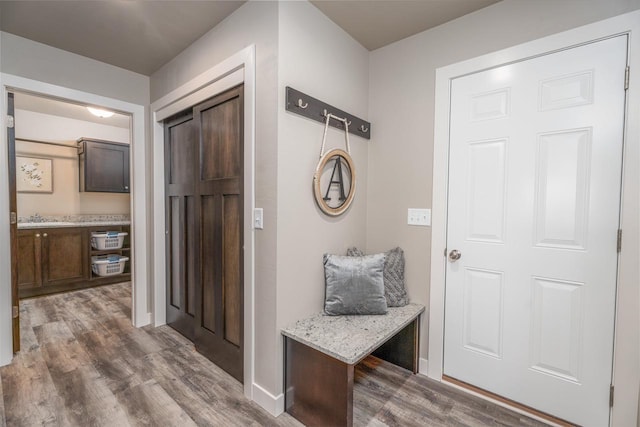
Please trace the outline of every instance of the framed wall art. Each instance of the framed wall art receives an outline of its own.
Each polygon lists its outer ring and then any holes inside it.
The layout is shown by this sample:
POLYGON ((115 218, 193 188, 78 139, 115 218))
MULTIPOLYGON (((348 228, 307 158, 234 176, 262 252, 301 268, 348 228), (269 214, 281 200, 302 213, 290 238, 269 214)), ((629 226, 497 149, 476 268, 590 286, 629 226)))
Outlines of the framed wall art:
POLYGON ((53 177, 52 173, 53 159, 32 157, 16 156, 16 191, 22 193, 53 193, 53 177))

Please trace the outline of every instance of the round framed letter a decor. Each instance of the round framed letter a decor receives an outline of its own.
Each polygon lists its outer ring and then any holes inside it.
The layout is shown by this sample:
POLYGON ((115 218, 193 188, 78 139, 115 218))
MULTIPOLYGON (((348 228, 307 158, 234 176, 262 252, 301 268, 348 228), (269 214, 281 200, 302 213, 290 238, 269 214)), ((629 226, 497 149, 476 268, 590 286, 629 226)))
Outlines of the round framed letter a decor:
POLYGON ((349 134, 348 128, 350 123, 346 118, 341 118, 325 111, 326 119, 320 153, 320 159, 316 168, 313 179, 314 198, 322 212, 330 216, 339 216, 348 209, 354 198, 356 185, 356 176, 354 164, 350 155, 349 134), (334 149, 325 153, 324 151, 330 119, 342 121, 344 126, 346 151, 341 149, 334 149))
POLYGON ((314 197, 320 209, 326 214, 330 216, 337 216, 342 214, 348 209, 354 198, 356 186, 356 174, 353 161, 349 153, 341 149, 333 149, 321 156, 315 171, 313 179, 314 197))

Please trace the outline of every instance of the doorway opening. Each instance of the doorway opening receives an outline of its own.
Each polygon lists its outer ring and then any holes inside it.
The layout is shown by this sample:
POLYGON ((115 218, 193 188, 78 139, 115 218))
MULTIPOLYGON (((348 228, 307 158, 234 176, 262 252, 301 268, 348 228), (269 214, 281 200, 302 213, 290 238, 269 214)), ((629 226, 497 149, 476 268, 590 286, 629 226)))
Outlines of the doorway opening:
MULTIPOLYGON (((50 98, 67 101, 73 104, 100 106, 106 109, 130 115, 131 163, 136 163, 136 168, 131 170, 131 217, 130 241, 134 263, 130 265, 132 281, 132 291, 131 316, 134 326, 140 327, 149 323, 150 316, 148 302, 151 298, 148 294, 147 274, 148 256, 144 244, 135 243, 147 241, 146 169, 144 114, 144 107, 140 105, 20 77, 3 73, 0 77, 3 86, 5 99, 9 99, 9 94, 16 92, 35 94, 50 98)), ((16 232, 17 214, 15 214, 15 223, 9 227, 0 229, 0 236, 5 243, 0 249, 5 263, 2 270, 3 279, 0 285, 6 298, 0 308, 0 365, 10 364, 13 356, 12 334, 13 314, 19 314, 19 310, 12 304, 11 261, 11 234, 16 232)), ((9 183, 0 187, 0 196, 9 199, 9 183)), ((8 126, 0 139, 5 140, 14 129, 8 126)), ((10 124, 6 109, 2 109, 2 118, 4 122, 10 124)), ((9 167, 7 159, 4 154, 0 160, 9 167)), ((14 217, 7 212, 7 224, 14 217)), ((15 293, 17 301, 17 288, 15 293)))
POLYGON ((165 135, 165 214, 168 229, 166 245, 167 280, 167 324, 180 332, 193 342, 197 350, 241 382, 243 381, 243 354, 244 350, 243 303, 244 286, 243 267, 243 235, 244 167, 243 144, 244 98, 242 85, 226 91, 164 121, 165 135))
POLYGON ((238 85, 244 85, 243 122, 243 148, 242 161, 244 165, 243 176, 244 193, 242 203, 242 243, 244 292, 241 300, 243 323, 242 337, 243 353, 242 357, 244 394, 250 399, 260 402, 262 406, 274 408, 270 412, 277 415, 282 412, 282 400, 278 400, 254 383, 255 342, 254 305, 255 279, 254 255, 255 251, 255 233, 251 220, 255 204, 255 122, 256 100, 255 71, 255 46, 251 45, 245 48, 152 103, 151 108, 153 115, 154 209, 156 213, 154 224, 154 290, 153 297, 154 317, 153 321, 156 326, 167 323, 166 243, 167 239, 168 225, 165 213, 165 139, 164 120, 238 85))
MULTIPOLYGON (((16 229, 12 236, 12 282, 16 282, 13 290, 19 300, 52 294, 123 282, 132 283, 131 272, 132 256, 129 154, 131 141, 131 115, 105 110, 94 113, 86 106, 60 99, 14 90, 8 94, 13 126, 8 135, 10 162, 15 185, 10 185, 10 200, 15 201, 16 229)), ((14 353, 20 349, 19 316, 14 321, 14 353)))

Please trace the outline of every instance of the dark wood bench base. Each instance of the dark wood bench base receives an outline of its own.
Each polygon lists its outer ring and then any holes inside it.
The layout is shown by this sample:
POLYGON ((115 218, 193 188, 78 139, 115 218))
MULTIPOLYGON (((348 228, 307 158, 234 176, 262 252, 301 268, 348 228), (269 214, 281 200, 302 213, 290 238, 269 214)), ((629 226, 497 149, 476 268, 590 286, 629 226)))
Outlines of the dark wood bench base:
MULTIPOLYGON (((286 336, 285 337, 285 410, 308 427, 353 426, 353 393, 355 364, 348 364, 286 336)), ((414 320, 370 354, 416 373, 418 369, 419 339, 419 315, 414 320)), ((368 355, 364 355, 361 360, 368 355)))

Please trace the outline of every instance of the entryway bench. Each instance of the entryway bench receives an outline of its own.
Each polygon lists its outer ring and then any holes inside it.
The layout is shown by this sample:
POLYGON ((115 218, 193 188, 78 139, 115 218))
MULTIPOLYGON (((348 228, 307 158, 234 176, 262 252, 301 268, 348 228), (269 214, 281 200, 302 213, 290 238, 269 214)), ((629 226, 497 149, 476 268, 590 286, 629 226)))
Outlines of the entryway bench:
POLYGON ((386 315, 357 315, 331 316, 320 314, 301 320, 282 330, 285 340, 285 410, 307 426, 353 426, 353 397, 354 367, 367 356, 372 355, 417 373, 419 348, 419 315, 425 311, 424 305, 410 304, 403 307, 389 307, 386 315))

